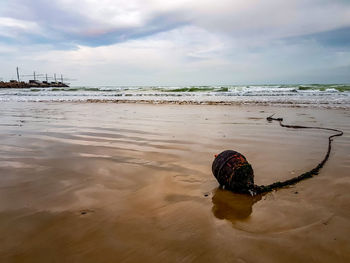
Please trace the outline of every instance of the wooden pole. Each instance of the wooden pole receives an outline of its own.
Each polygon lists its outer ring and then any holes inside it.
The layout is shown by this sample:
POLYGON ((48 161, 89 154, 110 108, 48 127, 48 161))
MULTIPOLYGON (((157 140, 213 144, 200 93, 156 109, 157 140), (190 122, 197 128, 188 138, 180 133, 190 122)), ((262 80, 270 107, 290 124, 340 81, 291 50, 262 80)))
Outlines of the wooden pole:
POLYGON ((19 70, 18 67, 16 67, 17 77, 18 82, 20 82, 19 74, 19 70))

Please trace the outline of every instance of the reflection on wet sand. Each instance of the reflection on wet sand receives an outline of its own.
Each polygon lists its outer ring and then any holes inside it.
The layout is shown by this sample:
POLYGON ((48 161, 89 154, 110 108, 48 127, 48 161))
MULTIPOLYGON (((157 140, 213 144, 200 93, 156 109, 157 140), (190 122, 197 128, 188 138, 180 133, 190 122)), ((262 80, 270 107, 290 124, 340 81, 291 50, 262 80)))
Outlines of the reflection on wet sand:
POLYGON ((234 223, 237 221, 242 221, 247 220, 253 211, 253 207, 255 203, 261 200, 262 196, 260 195, 255 196, 251 196, 243 194, 237 194, 221 188, 214 189, 212 200, 213 204, 212 211, 215 217, 219 219, 224 219, 234 223))

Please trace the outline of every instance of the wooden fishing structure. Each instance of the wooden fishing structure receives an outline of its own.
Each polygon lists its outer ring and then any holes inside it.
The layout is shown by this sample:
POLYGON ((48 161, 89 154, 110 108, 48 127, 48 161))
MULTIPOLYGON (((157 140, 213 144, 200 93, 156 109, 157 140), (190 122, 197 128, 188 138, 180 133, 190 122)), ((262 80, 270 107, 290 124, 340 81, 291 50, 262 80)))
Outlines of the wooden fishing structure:
POLYGON ((11 79, 11 80, 7 82, 3 81, 0 81, 0 88, 28 88, 37 87, 41 88, 58 87, 69 87, 69 83, 64 82, 67 80, 71 80, 73 79, 64 78, 62 73, 58 79, 55 72, 52 77, 48 76, 48 74, 39 74, 35 71, 34 70, 32 74, 21 75, 17 66, 16 68, 16 75, 17 79, 11 79), (24 81, 23 78, 29 78, 27 77, 31 78, 27 81, 24 81), (43 80, 39 80, 43 78, 45 79, 43 80))

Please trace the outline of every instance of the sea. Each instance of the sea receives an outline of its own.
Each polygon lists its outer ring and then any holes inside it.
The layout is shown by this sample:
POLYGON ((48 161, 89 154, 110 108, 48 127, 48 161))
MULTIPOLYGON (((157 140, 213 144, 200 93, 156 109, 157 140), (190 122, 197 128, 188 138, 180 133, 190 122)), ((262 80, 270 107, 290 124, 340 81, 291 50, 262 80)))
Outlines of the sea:
POLYGON ((237 85, 215 86, 73 86, 65 88, 38 88, 34 87, 25 89, 0 89, 0 101, 13 101, 34 102, 38 101, 53 102, 121 102, 166 103, 213 104, 247 104, 270 105, 280 105, 301 107, 305 107, 350 108, 350 84, 322 84, 300 85, 279 85, 237 85))

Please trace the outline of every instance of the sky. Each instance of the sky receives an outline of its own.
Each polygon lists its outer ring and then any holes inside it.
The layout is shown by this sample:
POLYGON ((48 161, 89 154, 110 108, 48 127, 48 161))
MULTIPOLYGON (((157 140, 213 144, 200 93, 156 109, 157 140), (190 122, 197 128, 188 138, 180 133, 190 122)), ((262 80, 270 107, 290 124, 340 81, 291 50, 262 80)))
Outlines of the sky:
POLYGON ((350 0, 295 0, 291 1, 273 0, 64 0, 0 0, 0 79, 7 80, 16 77, 16 66, 20 68, 20 73, 27 75, 34 71, 38 74, 60 74, 72 79, 72 85, 165 85, 169 86, 188 85, 206 85, 328 83, 350 83, 350 0))

